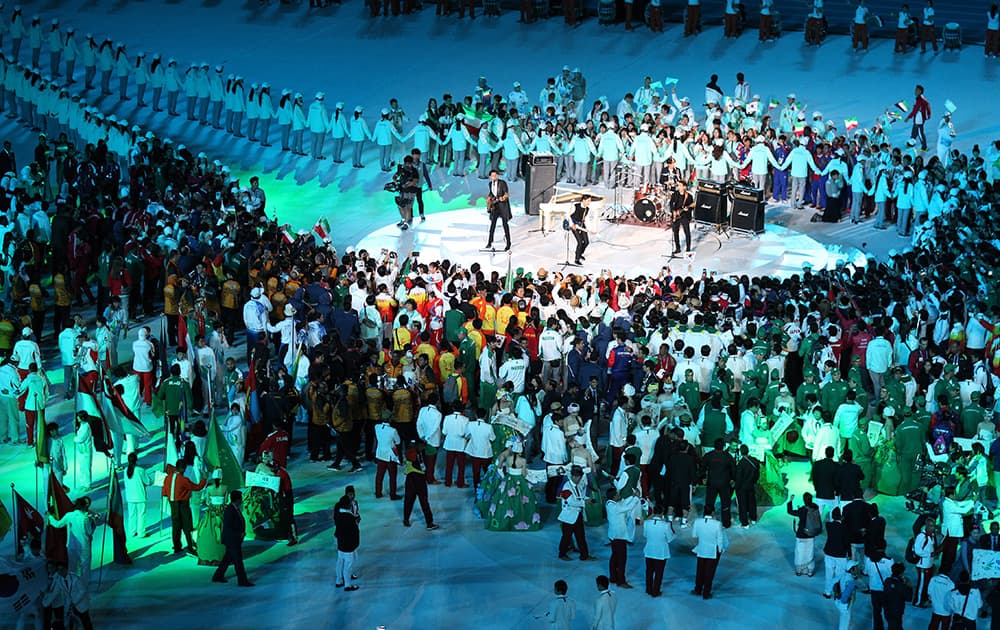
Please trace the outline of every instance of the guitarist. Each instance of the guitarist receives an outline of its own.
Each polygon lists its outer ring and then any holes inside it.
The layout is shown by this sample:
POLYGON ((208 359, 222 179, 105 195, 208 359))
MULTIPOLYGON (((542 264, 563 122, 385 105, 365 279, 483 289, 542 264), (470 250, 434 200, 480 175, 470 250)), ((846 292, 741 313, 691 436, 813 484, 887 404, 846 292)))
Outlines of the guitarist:
POLYGON ((680 254, 680 230, 684 230, 687 252, 691 251, 690 225, 695 204, 694 197, 687 189, 686 182, 679 180, 670 200, 670 205, 672 216, 672 225, 674 241, 674 248, 672 255, 680 254))
POLYGON ((489 193, 487 199, 487 208, 490 218, 490 228, 488 242, 485 248, 492 248, 495 229, 497 220, 501 219, 507 246, 503 251, 510 251, 511 242, 508 222, 512 217, 509 199, 509 194, 507 182, 499 178, 499 173, 498 169, 492 169, 489 174, 489 193))
POLYGON ((589 236, 586 227, 586 219, 589 209, 591 197, 587 195, 583 195, 580 201, 575 205, 570 217, 568 226, 576 240, 575 261, 575 265, 581 265, 583 260, 585 260, 584 253, 589 244, 589 236))

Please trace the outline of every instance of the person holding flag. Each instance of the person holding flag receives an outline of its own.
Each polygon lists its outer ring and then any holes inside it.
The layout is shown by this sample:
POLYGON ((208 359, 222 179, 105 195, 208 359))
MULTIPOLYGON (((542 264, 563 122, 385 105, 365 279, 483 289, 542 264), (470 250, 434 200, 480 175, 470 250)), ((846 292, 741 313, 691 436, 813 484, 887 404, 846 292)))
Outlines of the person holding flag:
POLYGON ((99 520, 99 516, 89 511, 91 503, 90 498, 82 497, 73 504, 73 509, 58 517, 56 508, 50 505, 47 522, 50 527, 67 528, 67 551, 68 563, 71 571, 80 576, 84 589, 88 588, 90 584, 92 555, 91 551, 94 531, 99 520))

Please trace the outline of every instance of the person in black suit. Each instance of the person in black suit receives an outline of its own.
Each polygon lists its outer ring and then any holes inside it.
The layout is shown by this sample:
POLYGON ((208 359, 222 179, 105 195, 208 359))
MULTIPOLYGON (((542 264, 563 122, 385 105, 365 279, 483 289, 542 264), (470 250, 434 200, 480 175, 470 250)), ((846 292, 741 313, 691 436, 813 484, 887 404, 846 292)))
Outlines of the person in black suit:
POLYGON ((352 486, 348 486, 344 494, 334 508, 335 537, 337 541, 338 554, 337 559, 337 581, 335 586, 349 592, 358 590, 359 586, 354 583, 353 566, 357 556, 356 552, 360 543, 360 533, 359 524, 361 519, 356 509, 355 494, 352 486))
POLYGON ((977 543, 977 548, 993 551, 1000 551, 1000 523, 992 522, 990 525, 990 533, 980 536, 977 543))
POLYGON ((584 195, 579 203, 575 204, 573 212, 571 213, 569 227, 576 241, 575 258, 575 264, 580 265, 585 258, 584 253, 589 244, 589 236, 586 226, 586 220, 590 204, 590 196, 584 195))
POLYGON ((676 189, 671 196, 670 205, 674 243, 673 256, 681 252, 680 241, 680 232, 683 228, 685 237, 686 251, 691 252, 691 244, 690 225, 695 204, 694 197, 688 190, 684 181, 679 180, 676 189))
POLYGON ((860 496, 845 505, 842 510, 844 526, 847 533, 847 538, 852 548, 851 557, 859 561, 863 559, 865 536, 865 529, 870 520, 870 513, 868 505, 860 496))
POLYGON ((497 220, 501 219, 506 243, 505 251, 510 251, 511 242, 508 222, 512 217, 509 199, 509 191, 507 183, 499 177, 498 169, 492 169, 489 174, 490 179, 488 199, 489 203, 490 227, 487 249, 492 247, 497 220))
POLYGON ((857 498, 863 498, 863 493, 860 482, 866 478, 860 466, 853 462, 853 453, 848 449, 843 454, 843 460, 837 472, 835 479, 836 488, 839 490, 840 497, 842 501, 850 501, 857 498))
POLYGON ((742 527, 747 528, 752 524, 756 523, 757 513, 756 486, 759 478, 760 464, 756 459, 750 456, 748 446, 744 443, 740 448, 740 458, 736 466, 735 477, 735 489, 739 519, 742 527))
POLYGON ((837 484, 839 465, 833 458, 835 450, 831 445, 824 450, 825 457, 813 463, 811 475, 815 493, 815 501, 824 513, 838 505, 837 496, 839 494, 837 484))
POLYGON ((872 557, 875 550, 885 550, 888 546, 885 538, 886 524, 885 518, 880 516, 877 504, 871 503, 869 506, 869 518, 868 523, 865 528, 864 547, 865 556, 872 557))
POLYGON ((236 572, 239 586, 246 587, 255 586, 247 579, 243 558, 242 545, 246 532, 246 525, 242 510, 242 492, 234 489, 230 494, 230 502, 224 511, 221 541, 225 548, 225 553, 212 578, 212 582, 226 582, 225 574, 228 568, 232 564, 236 572))
POLYGON ((846 571, 847 563, 850 557, 850 546, 845 525, 842 521, 842 515, 839 507, 834 507, 831 511, 829 520, 826 524, 827 538, 823 549, 825 576, 823 596, 828 599, 832 597, 834 585, 846 571))
POLYGON ((721 521, 724 528, 729 528, 731 524, 731 506, 735 469, 735 462, 733 458, 725 449, 725 439, 717 438, 714 443, 714 449, 704 456, 703 463, 706 478, 705 485, 705 506, 714 508, 717 496, 721 501, 721 521))

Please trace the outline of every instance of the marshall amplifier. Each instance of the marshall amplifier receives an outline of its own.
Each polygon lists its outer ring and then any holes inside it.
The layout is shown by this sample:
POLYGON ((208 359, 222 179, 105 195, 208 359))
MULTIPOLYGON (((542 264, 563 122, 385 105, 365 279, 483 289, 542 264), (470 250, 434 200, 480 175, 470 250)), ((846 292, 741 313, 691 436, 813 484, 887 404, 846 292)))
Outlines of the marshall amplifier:
POLYGON ((727 200, 725 184, 708 180, 699 180, 694 213, 694 222, 716 225, 727 223, 727 200))
POLYGON ((730 222, 730 226, 734 230, 756 234, 764 233, 764 201, 754 201, 743 196, 739 196, 734 192, 732 211, 730 222))
POLYGON ((759 202, 763 201, 764 197, 762 190, 742 185, 735 185, 732 191, 734 200, 743 200, 755 202, 759 202))

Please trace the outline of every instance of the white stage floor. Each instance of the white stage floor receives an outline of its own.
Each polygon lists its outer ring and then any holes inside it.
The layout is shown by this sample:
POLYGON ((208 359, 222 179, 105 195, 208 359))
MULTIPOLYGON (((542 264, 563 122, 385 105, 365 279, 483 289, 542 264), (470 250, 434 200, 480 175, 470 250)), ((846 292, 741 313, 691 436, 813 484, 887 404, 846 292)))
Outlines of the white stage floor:
MULTIPOLYGON (((790 276, 801 271, 806 261, 817 269, 833 267, 839 258, 852 261, 862 256, 859 251, 826 245, 800 232, 779 225, 769 224, 762 235, 750 237, 737 234, 722 234, 692 225, 692 253, 671 259, 673 231, 658 227, 611 223, 599 218, 591 224, 591 241, 582 267, 566 266, 570 273, 598 274, 607 267, 630 276, 658 273, 666 265, 674 274, 689 275, 700 274, 703 269, 722 275, 738 274, 790 276)), ((494 237, 496 252, 482 251, 488 239, 489 218, 482 207, 429 214, 426 221, 416 219, 411 229, 403 231, 394 224, 381 227, 360 240, 355 247, 377 254, 383 248, 398 252, 402 256, 419 250, 421 260, 478 261, 485 269, 506 272, 508 261, 501 224, 494 237)), ((555 231, 540 232, 540 218, 526 215, 523 209, 515 207, 510 226, 512 244, 510 265, 514 269, 521 267, 533 273, 540 268, 560 270, 567 259, 567 232, 561 229, 561 219, 550 222, 555 231)), ((575 240, 569 236, 569 262, 573 260, 575 240)))

